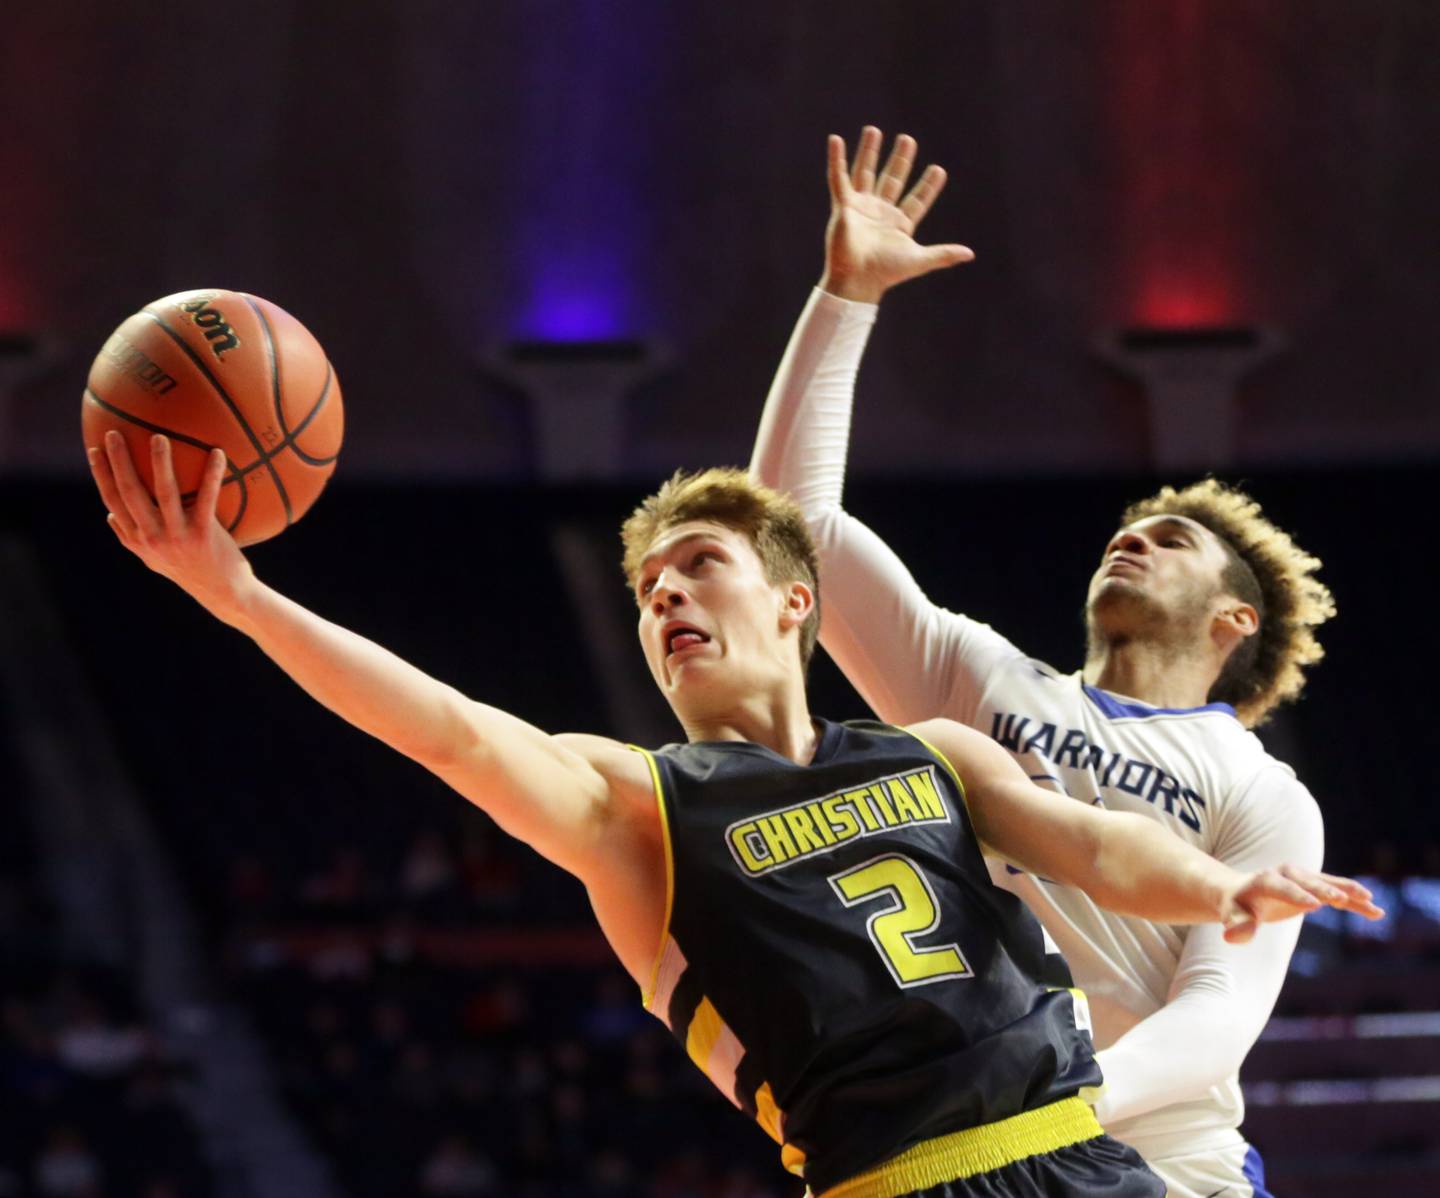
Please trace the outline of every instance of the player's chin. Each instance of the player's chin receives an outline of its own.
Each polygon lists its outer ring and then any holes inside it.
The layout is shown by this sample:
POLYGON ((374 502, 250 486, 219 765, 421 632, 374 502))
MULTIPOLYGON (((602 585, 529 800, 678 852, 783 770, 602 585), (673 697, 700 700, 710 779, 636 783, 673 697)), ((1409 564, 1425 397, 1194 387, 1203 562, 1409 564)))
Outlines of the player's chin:
POLYGON ((1157 608, 1150 593, 1139 583, 1126 578, 1107 577, 1093 587, 1087 599, 1084 615, 1088 633, 1093 637, 1098 635, 1101 639, 1127 635, 1150 619, 1157 608))
POLYGON ((1117 606, 1131 604, 1146 594, 1142 580, 1136 577, 1118 574, 1106 574, 1099 577, 1092 583, 1087 600, 1087 611, 1093 615, 1117 606))
POLYGON ((669 655, 662 664, 662 687, 669 694, 673 696, 696 690, 703 685, 705 670, 696 668, 696 663, 685 655, 669 655))

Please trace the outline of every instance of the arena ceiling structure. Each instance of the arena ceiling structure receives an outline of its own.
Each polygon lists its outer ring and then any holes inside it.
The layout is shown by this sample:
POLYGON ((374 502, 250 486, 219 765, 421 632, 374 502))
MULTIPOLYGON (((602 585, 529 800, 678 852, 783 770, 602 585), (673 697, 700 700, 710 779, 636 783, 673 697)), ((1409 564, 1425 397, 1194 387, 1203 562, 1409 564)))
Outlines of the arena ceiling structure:
POLYGON ((147 300, 199 285, 249 290, 287 306, 322 338, 339 370, 351 412, 345 474, 513 480, 537 477, 544 454, 525 383, 495 366, 514 344, 641 344, 649 364, 587 418, 612 430, 613 449, 592 472, 649 480, 681 464, 744 461, 768 380, 820 265, 824 136, 870 123, 913 133, 953 179, 924 231, 975 247, 975 264, 907 287, 887 301, 863 376, 853 466, 861 474, 1002 475, 1141 471, 1161 463, 1154 426, 1166 412, 1103 348, 1125 333, 1242 330, 1263 338, 1267 351, 1224 383, 1233 427, 1213 450, 1238 469, 1435 459, 1440 450, 1440 368, 1432 329, 1440 312, 1439 9, 1424 0, 1279 0, 1261 5, 1003 2, 698 6, 646 0, 471 4, 258 0, 238 19, 226 8, 148 9, 69 0, 9 12, 0 52, 0 393, 0 472, 81 474, 76 412, 85 368, 107 332, 147 300))

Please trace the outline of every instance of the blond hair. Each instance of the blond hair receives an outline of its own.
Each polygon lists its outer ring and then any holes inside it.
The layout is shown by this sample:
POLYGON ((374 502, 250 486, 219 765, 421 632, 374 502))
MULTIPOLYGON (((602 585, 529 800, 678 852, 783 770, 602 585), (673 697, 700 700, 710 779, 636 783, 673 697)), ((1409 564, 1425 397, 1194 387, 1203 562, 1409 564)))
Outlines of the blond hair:
POLYGON ((1247 728, 1261 725, 1279 705, 1298 699, 1307 681, 1304 669, 1320 661, 1324 652, 1313 631, 1336 613, 1330 588, 1314 576, 1322 562, 1296 545, 1290 535, 1263 516, 1259 503, 1247 494, 1210 477, 1181 489, 1166 486, 1153 496, 1130 505, 1122 515, 1122 527, 1156 515, 1182 515, 1200 523, 1217 536, 1230 559, 1221 582, 1236 597, 1255 606, 1260 617, 1258 632, 1242 642, 1232 653, 1210 693, 1210 701, 1229 702, 1247 728))
POLYGON ((645 556, 658 536, 670 528, 694 520, 710 521, 743 533, 753 545, 771 584, 803 581, 814 594, 814 606, 800 630, 801 668, 807 667, 814 650, 820 623, 819 571, 818 556, 801 508, 790 498, 758 482, 738 468, 724 467, 689 473, 679 470, 655 493, 643 501, 625 521, 621 530, 623 549, 622 568, 628 583, 633 587, 645 556))

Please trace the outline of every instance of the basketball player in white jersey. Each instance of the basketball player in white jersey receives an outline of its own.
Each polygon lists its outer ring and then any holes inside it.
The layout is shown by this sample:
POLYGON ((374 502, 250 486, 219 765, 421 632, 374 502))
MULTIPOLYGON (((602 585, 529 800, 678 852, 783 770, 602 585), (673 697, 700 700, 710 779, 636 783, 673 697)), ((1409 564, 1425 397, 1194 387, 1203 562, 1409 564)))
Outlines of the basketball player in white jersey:
MULTIPOLYGON (((974 257, 961 245, 920 246, 912 234, 945 183, 944 171, 931 165, 907 194, 916 143, 903 135, 880 170, 880 131, 866 128, 851 168, 841 138, 829 139, 831 202, 824 276, 801 317, 768 397, 751 472, 799 501, 817 542, 828 587, 820 640, 880 718, 900 725, 936 715, 967 723, 1002 743, 1040 784, 1074 800, 1141 814, 1238 869, 1253 870, 1285 860, 1319 868, 1324 832, 1316 803, 1288 766, 1270 756, 1249 729, 1304 687, 1303 669, 1322 655, 1311 630, 1334 613, 1329 591, 1312 574, 1319 564, 1263 517, 1254 501, 1211 480, 1133 504, 1100 550, 1086 605, 1088 642, 1083 669, 1067 673, 1030 658, 997 630, 931 602, 892 550, 841 506, 854 380, 880 298, 891 285, 974 257)), ((1096 1112, 1108 1132, 1138 1149, 1178 1198, 1264 1198, 1263 1168, 1238 1131, 1244 1113, 1237 1070, 1273 1009, 1299 931, 1299 921, 1268 926, 1247 945, 1229 945, 1213 927, 1180 928, 1106 913, 1079 891, 996 864, 995 879, 1022 896, 1059 946, 1089 1000, 1105 1080, 1096 1112)), ((963 518, 957 514, 957 548, 963 544, 963 518)))

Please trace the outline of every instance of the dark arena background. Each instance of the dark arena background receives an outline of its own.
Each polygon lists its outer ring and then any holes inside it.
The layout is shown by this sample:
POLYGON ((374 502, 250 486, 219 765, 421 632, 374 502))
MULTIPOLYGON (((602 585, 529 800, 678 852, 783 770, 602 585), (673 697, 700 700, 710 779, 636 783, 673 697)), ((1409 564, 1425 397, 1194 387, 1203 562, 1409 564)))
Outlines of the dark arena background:
MULTIPOLYGON (((249 554, 264 580, 463 689, 541 725, 660 745, 681 733, 645 674, 618 565, 618 521, 674 468, 745 463, 771 376, 822 263, 825 134, 908 130, 952 178, 920 237, 974 246, 974 264, 906 285, 887 298, 860 377, 846 503, 898 549, 927 590, 1067 671, 1080 664, 1084 585, 1128 500, 1209 473, 1243 484, 1320 559, 1339 606, 1307 694, 1261 732, 1315 793, 1326 816, 1327 866, 1367 878, 1391 913, 1380 925, 1311 917, 1274 1016, 1244 1068, 1246 1123, 1279 1198, 1440 1194, 1440 808, 1435 801, 1435 551, 1440 452, 1440 9, 1428 0, 804 3, 527 0, 170 5, 59 0, 7 8, 0 28, 0 717, 0 1195, 41 1198, 796 1197, 771 1145, 693 1070, 599 939, 582 890, 424 772, 320 710, 258 653, 116 544, 85 470, 77 417, 88 364, 110 329, 150 299, 192 287, 243 289, 283 304, 321 339, 344 385, 348 435, 334 482, 302 524, 249 554)), ((867 713, 823 653, 811 673, 816 710, 839 718, 867 713)))

